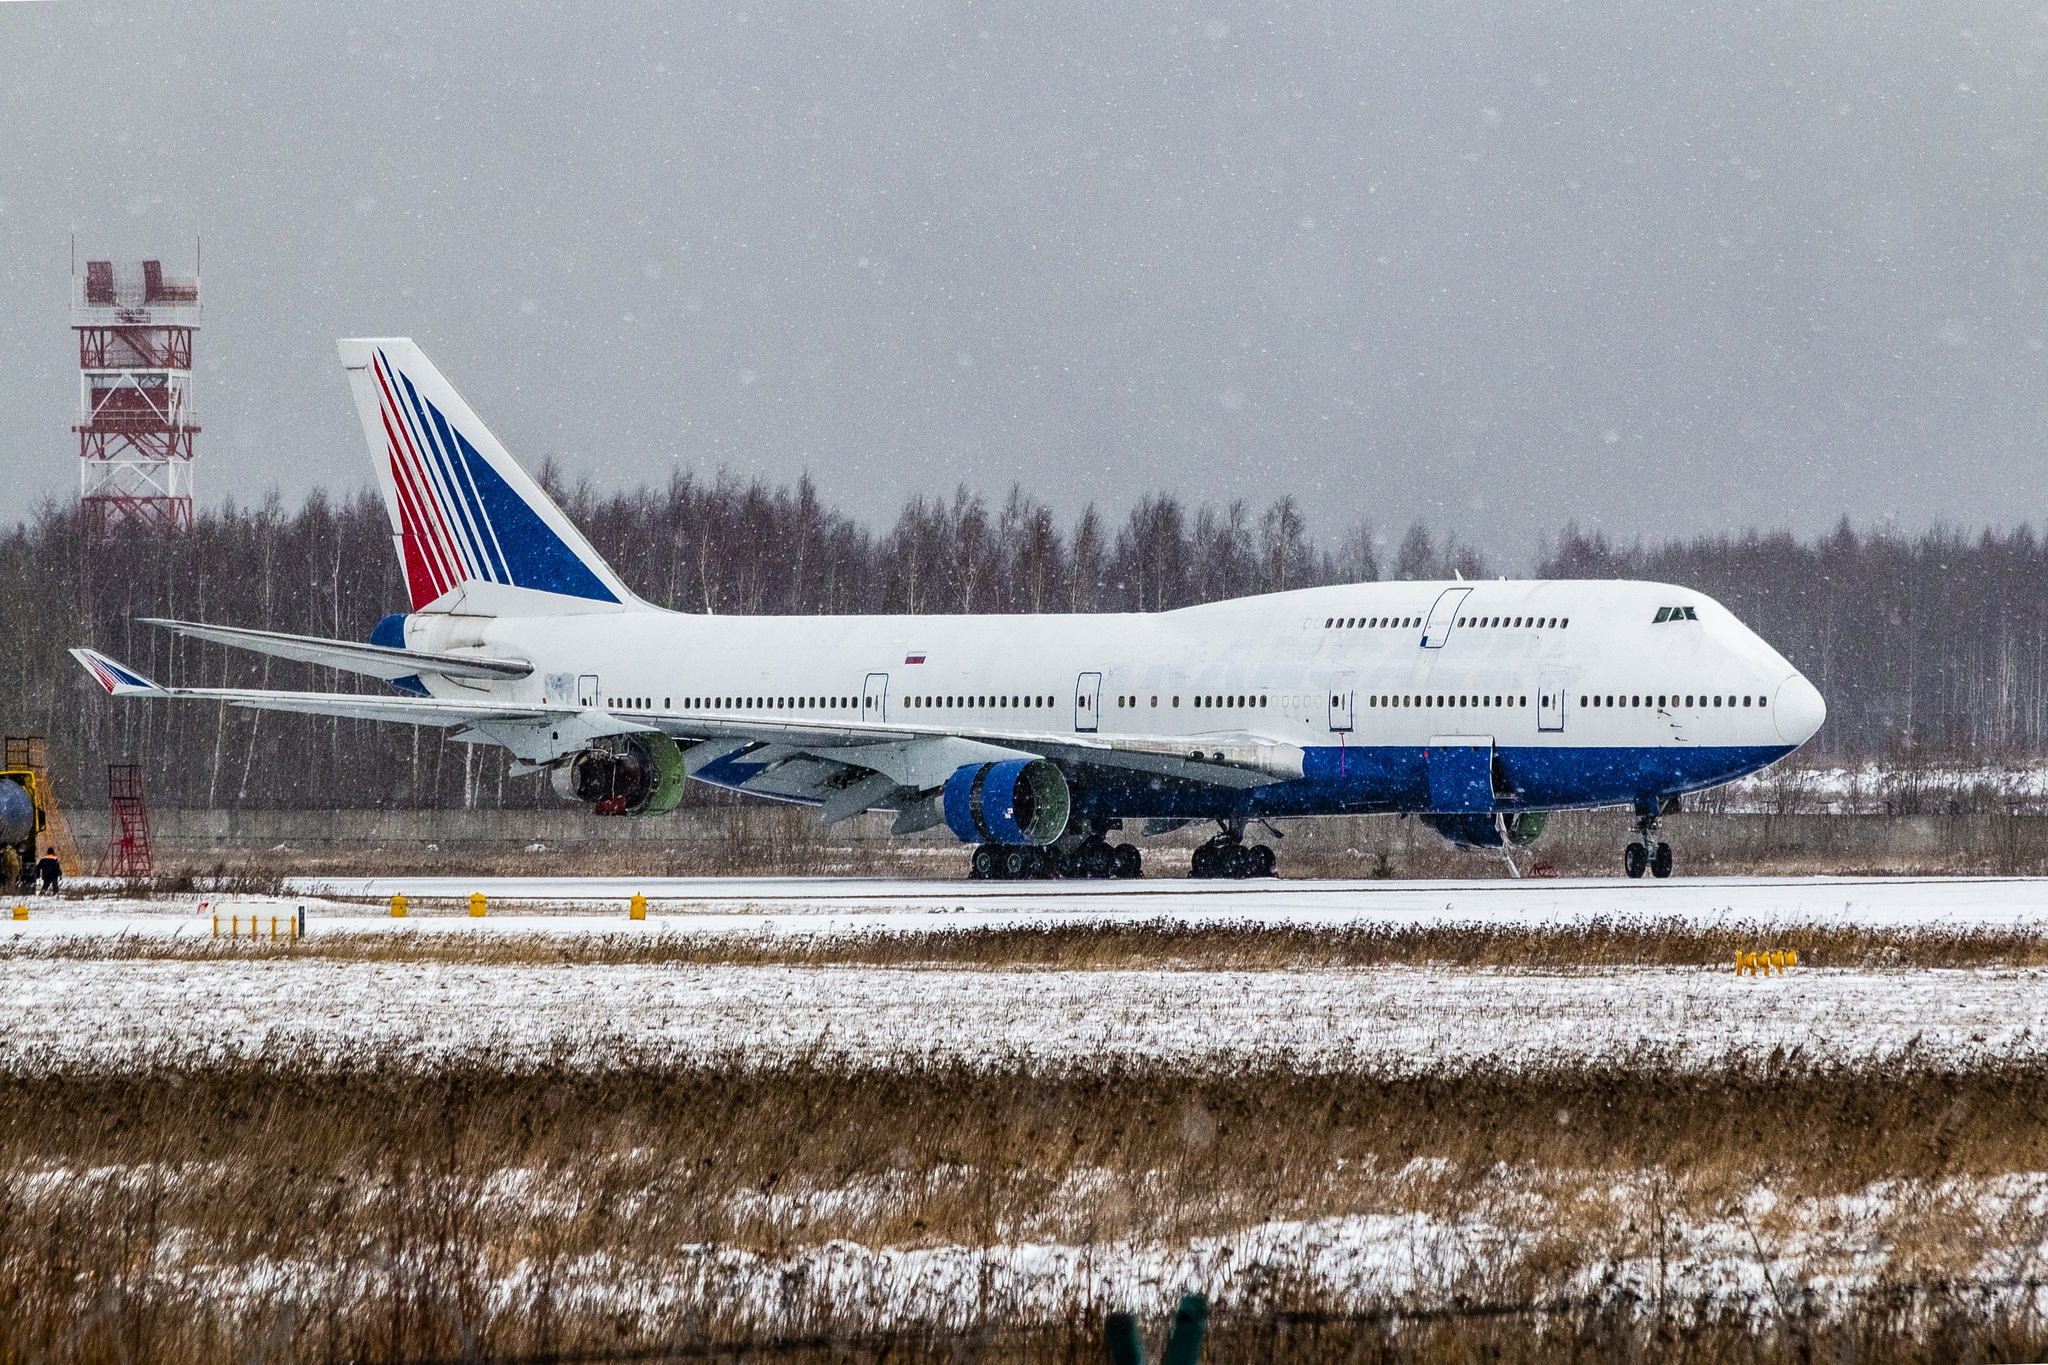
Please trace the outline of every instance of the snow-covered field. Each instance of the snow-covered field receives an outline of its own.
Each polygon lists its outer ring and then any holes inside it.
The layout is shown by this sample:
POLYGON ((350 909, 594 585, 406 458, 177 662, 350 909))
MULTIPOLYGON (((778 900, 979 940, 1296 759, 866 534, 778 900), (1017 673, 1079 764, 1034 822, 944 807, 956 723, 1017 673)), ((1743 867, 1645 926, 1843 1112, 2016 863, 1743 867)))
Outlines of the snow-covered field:
POLYGON ((1320 1069, 1362 1066, 1410 1070, 1603 1061, 1651 1055, 1694 1067, 1786 1049, 1817 1060, 1867 1062, 1909 1055, 1967 1064, 2048 1050, 2048 977, 2035 970, 1811 970, 1758 980, 1727 968, 1617 967, 1565 971, 1395 967, 1267 970, 1141 970, 619 962, 348 961, 317 956, 124 954, 120 944, 211 936, 214 914, 262 926, 307 904, 309 934, 653 935, 736 931, 821 934, 1103 920, 1336 924, 1553 924, 1607 918, 1772 924, 1796 947, 1798 925, 1848 921, 1902 926, 2031 925, 2048 913, 2048 882, 2038 880, 1844 881, 1818 880, 1669 883, 1076 885, 1030 889, 912 883, 407 882, 408 893, 426 899, 474 889, 546 913, 421 915, 399 921, 328 900, 230 901, 208 906, 48 901, 6 928, 14 945, 0 1017, 0 1066, 129 1065, 165 1045, 209 1056, 337 1056, 366 1045, 426 1063, 457 1057, 570 1058, 584 1064, 716 1055, 762 1062, 820 1053, 861 1060, 962 1058, 979 1064, 1157 1058, 1209 1065, 1252 1056, 1320 1069), (628 887, 656 898, 648 921, 625 919, 628 887))
POLYGON ((1316 1069, 1456 1070, 1485 1064, 1621 1063, 1651 1053, 1694 1067, 1786 1049, 1817 1060, 1865 1062, 1910 1055, 1962 1064, 2048 1053, 2048 975, 2037 971, 1807 971, 1760 980, 1721 969, 1617 969, 1556 973, 1387 968, 1277 972, 986 969, 662 964, 501 965, 301 959, 153 960, 31 956, 10 961, 0 1024, 0 1069, 132 1064, 167 1045, 206 1056, 340 1056, 369 1045, 420 1061, 487 1057, 512 1066, 553 1058, 600 1067, 619 1061, 721 1056, 765 1062, 822 1054, 872 1062, 919 1058, 1076 1064, 1109 1059, 1163 1058, 1203 1065, 1264 1058, 1316 1069))
MULTIPOLYGON (((312 932, 594 933, 619 931, 708 933, 780 931, 819 934, 1156 920, 1301 926, 1466 924, 1548 926, 1605 920, 1796 926, 1842 924, 1895 927, 2048 927, 2048 878, 1718 878, 1655 880, 1313 881, 1205 882, 1184 880, 1014 883, 811 878, 518 878, 409 877, 384 879, 301 879, 280 900, 218 900, 208 911, 267 918, 305 904, 312 932), (627 903, 637 891, 650 899, 650 920, 627 926, 627 903), (492 908, 485 919, 470 919, 464 908, 471 893, 481 891, 492 908), (382 907, 400 892, 412 902, 408 918, 394 921, 382 907)), ((27 922, 0 922, 8 933, 28 936, 209 934, 212 921, 197 896, 171 901, 30 901, 27 922)))
MULTIPOLYGON (((1083 1068, 1133 1060, 1235 1072, 1245 1064, 1434 1075, 1496 1067, 1764 1064, 1777 1055, 1854 1066, 1902 1059, 1972 1068, 2048 1054, 2048 971, 1796 969, 1760 980, 1720 967, 1613 966, 1572 970, 1397 966, 1271 970, 1163 964, 1157 968, 719 961, 747 935, 834 941, 869 933, 1124 922, 1314 926, 1575 925, 1596 921, 1756 926, 1795 947, 1801 926, 2048 929, 2048 879, 1479 882, 1004 884, 785 880, 422 879, 306 885, 279 899, 33 901, 0 942, 0 1073, 240 1058, 564 1063, 598 1069, 626 1062, 939 1061, 1083 1068), (549 957, 546 946, 607 936, 712 939, 714 954, 549 957), (310 937, 348 940, 348 952, 270 952, 268 922, 303 907, 310 937), (504 953, 357 951, 365 939, 483 937, 504 953), (266 945, 213 944, 213 912, 242 926, 255 915, 266 945), (401 921, 362 901, 397 891, 415 902, 401 921), (475 920, 458 907, 480 889, 494 908, 475 920), (646 922, 625 918, 634 891, 653 903, 646 922)), ((544 1268, 511 1257, 492 1261, 478 1287, 497 1308, 520 1312, 544 1290, 559 1306, 622 1314, 649 1329, 702 1312, 795 1331, 825 1302, 861 1325, 968 1320, 996 1301, 1016 1320, 1057 1320, 1083 1303, 1165 1308, 1186 1288, 1237 1305, 1284 1281, 1335 1307, 1513 1298, 1536 1247, 1570 1244, 1576 1260, 1543 1276, 1566 1294, 1635 1294, 1764 1319, 1785 1295, 1830 1312, 1879 1284, 1941 1280, 1991 1287, 1976 1309, 2043 1308, 2038 1265, 2048 1253, 2048 1176, 2027 1169, 1936 1182, 1895 1180, 1836 1194, 1757 1187, 1742 1203, 1672 1192, 1672 1174, 1473 1166, 1447 1201, 1388 1174, 1378 1195, 1222 1219, 1226 1235, 1076 1237, 1102 1193, 1071 1175, 1042 1201, 1042 1223, 994 1228, 988 1241, 900 1241, 859 1209, 901 1210, 904 1190, 851 1183, 741 1192, 784 1234, 697 1242, 645 1256, 580 1251, 544 1268)), ((345 1297, 377 1294, 389 1264, 239 1258, 195 1233, 164 1239, 151 1272, 159 1293, 259 1305, 275 1285, 337 1280, 345 1297)), ((581 1199, 582 1167, 493 1173, 488 1186, 514 1222, 581 1199)), ((16 1184, 27 1200, 89 1200, 96 1181, 135 1174, 53 1166, 16 1184)))
MULTIPOLYGON (((1402 1208, 1408 1172, 1390 1173, 1386 1212, 1257 1221, 1226 1235, 1079 1242, 1022 1235, 1000 1243, 894 1246, 841 1235, 821 1242, 802 1236, 807 1216, 850 1205, 903 1203, 910 1190, 855 1186, 735 1197, 735 1205, 777 1204, 781 1251, 710 1241, 654 1256, 591 1252, 539 1264, 525 1257, 477 1266, 469 1286, 491 1313, 530 1313, 544 1294, 553 1311, 621 1316, 644 1334, 674 1333, 678 1321, 715 1319, 783 1332, 1001 1320, 1046 1323, 1114 1304, 1160 1316, 1185 1292, 1202 1292, 1223 1309, 1251 1309, 1281 1286, 1334 1312, 1511 1301, 1523 1297, 1522 1261, 1547 1241, 1571 1240, 1576 1263, 1553 1281, 1554 1298, 1659 1303, 1680 1323, 1730 1313, 1759 1324, 1787 1312, 1828 1320, 1856 1306, 1863 1295, 1902 1283, 1944 1287, 1958 1305, 1983 1316, 2048 1310, 2048 1288, 2038 1275, 2048 1226, 2048 1175, 2036 1172, 1937 1181, 1887 1180, 1833 1195, 1783 1197, 1763 1188, 1724 1208, 1691 1211, 1661 1178, 1498 1170, 1475 1178, 1455 1211, 1402 1208)), ((144 1280, 156 1301, 200 1300, 237 1313, 263 1308, 284 1284, 303 1294, 388 1299, 417 1268, 381 1257, 254 1257, 189 1234, 163 1239, 144 1280)), ((508 1227, 582 1202, 585 1171, 499 1170, 468 1215, 508 1227)), ((109 1185, 205 1185, 207 1173, 51 1167, 28 1173, 15 1190, 29 1213, 75 1209, 109 1185)), ((1081 1170, 1053 1194, 1068 1221, 1083 1223, 1093 1184, 1081 1170)), ((1438 1162, 1414 1161, 1424 1181, 1438 1162)))

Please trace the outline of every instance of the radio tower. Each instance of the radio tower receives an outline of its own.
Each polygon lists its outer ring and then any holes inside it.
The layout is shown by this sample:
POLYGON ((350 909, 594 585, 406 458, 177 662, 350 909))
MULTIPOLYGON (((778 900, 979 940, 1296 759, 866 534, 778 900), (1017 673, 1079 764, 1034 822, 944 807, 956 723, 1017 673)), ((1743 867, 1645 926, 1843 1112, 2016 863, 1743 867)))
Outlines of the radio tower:
POLYGON ((200 323, 198 278, 167 280, 159 260, 119 268, 111 261, 88 261, 83 279, 73 275, 72 326, 78 337, 81 378, 79 423, 81 471, 80 510, 88 529, 100 535, 126 523, 154 530, 191 526, 193 438, 199 429, 190 400, 194 335, 200 323))

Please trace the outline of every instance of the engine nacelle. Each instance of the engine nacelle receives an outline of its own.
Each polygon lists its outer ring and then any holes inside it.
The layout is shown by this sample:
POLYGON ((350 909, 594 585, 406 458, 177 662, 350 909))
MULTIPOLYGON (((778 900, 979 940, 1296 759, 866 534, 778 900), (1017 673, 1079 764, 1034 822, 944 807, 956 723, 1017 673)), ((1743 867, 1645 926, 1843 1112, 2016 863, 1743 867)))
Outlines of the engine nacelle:
POLYGON ((1547 811, 1529 811, 1496 816, 1485 814, 1422 814, 1419 819, 1455 845, 1468 848, 1501 848, 1504 844, 1519 847, 1533 844, 1542 834, 1547 824, 1547 811))
POLYGON ((943 792, 943 808, 947 824, 962 842, 1016 845, 1048 845, 1066 832, 1071 808, 1070 791, 1061 770, 1044 758, 1022 758, 997 762, 963 765, 948 779, 943 792))
POLYGON ((680 748, 669 736, 651 732, 635 732, 562 759, 551 770, 551 782, 557 794, 568 800, 592 804, 594 814, 642 816, 665 814, 675 809, 682 799, 686 775, 680 748))

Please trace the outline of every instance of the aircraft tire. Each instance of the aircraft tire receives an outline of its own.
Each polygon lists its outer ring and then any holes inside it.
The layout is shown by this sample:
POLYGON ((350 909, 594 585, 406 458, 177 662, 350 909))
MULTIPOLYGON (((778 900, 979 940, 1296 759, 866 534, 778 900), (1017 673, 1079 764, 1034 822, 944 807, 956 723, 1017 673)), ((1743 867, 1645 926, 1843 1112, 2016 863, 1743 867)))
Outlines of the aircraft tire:
POLYGON ((1275 874, 1276 858, 1274 850, 1268 845, 1256 845, 1246 850, 1244 860, 1246 865, 1245 876, 1259 878, 1271 877, 1275 874))
POLYGON ((1661 842, 1651 862, 1650 870, 1653 876, 1659 879, 1669 878, 1672 874, 1674 857, 1672 847, 1669 843, 1661 842))
POLYGON ((1626 848, 1624 856, 1624 871, 1630 879, 1642 879, 1648 866, 1649 858, 1647 847, 1642 842, 1631 842, 1626 848))
POLYGON ((1114 864, 1113 875, 1120 879, 1136 879, 1142 877, 1142 856, 1140 851, 1135 845, 1125 844, 1116 847, 1114 851, 1114 864))
POLYGON ((976 847, 971 857, 970 878, 977 880, 992 880, 997 878, 998 872, 996 861, 996 846, 983 844, 976 847))
POLYGON ((1251 864, 1248 852, 1243 845, 1225 845, 1219 852, 1218 862, 1218 875, 1232 879, 1243 879, 1251 875, 1251 864))
POLYGON ((1090 879, 1107 879, 1115 874, 1115 853, 1106 842, 1096 841, 1083 846, 1078 854, 1083 876, 1090 879))
POLYGON ((1025 846, 1010 846, 1004 848, 998 858, 1001 880, 1024 880, 1032 875, 1037 865, 1036 850, 1025 846))

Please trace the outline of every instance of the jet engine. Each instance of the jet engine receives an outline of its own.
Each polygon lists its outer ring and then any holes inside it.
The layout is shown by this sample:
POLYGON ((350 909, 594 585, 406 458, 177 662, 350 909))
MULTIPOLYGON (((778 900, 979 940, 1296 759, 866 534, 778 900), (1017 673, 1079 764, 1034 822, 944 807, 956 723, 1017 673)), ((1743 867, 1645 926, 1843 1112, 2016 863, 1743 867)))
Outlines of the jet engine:
POLYGON ((1478 814, 1423 814, 1418 818, 1453 844, 1468 848, 1499 848, 1505 845, 1520 847, 1532 844, 1541 836, 1547 824, 1547 813, 1539 810, 1500 815, 1478 814))
POLYGON ((1048 845, 1066 832, 1071 808, 1069 788, 1060 769, 1044 758, 1022 758, 961 766, 945 783, 942 802, 946 823, 962 842, 1016 845, 1048 845))
POLYGON ((640 816, 666 814, 679 805, 687 778, 679 746, 668 736, 652 732, 637 732, 604 742, 558 761, 550 773, 555 792, 565 799, 592 804, 593 814, 640 816))

